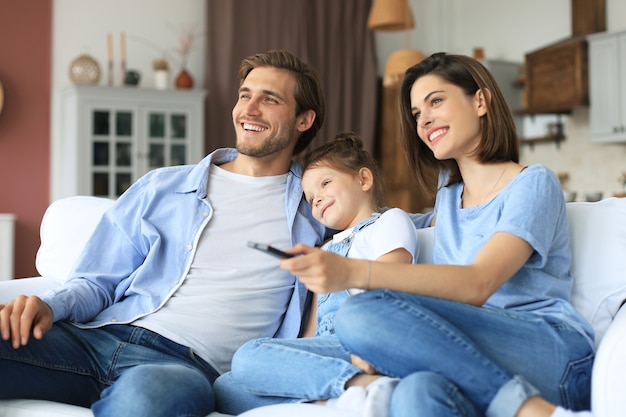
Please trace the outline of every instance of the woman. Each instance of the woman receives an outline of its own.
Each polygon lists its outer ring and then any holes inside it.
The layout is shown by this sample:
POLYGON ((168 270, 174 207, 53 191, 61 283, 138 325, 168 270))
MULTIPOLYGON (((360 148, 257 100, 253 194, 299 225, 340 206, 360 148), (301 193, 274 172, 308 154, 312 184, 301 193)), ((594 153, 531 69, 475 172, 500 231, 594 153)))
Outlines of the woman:
POLYGON ((543 165, 519 165, 519 145, 511 114, 493 77, 479 62, 469 57, 437 53, 406 71, 401 90, 403 144, 411 167, 422 184, 427 167, 439 168, 440 182, 435 205, 435 243, 433 249, 433 265, 399 265, 340 258, 299 244, 292 251, 308 255, 281 261, 281 266, 295 273, 313 291, 335 291, 344 288, 388 289, 366 292, 346 301, 336 316, 336 332, 343 345, 382 374, 403 378, 393 392, 390 410, 391 416, 539 416, 564 415, 565 410, 552 404, 578 409, 589 409, 591 367, 593 358, 593 331, 568 301, 572 283, 568 226, 562 193, 556 176, 543 165))

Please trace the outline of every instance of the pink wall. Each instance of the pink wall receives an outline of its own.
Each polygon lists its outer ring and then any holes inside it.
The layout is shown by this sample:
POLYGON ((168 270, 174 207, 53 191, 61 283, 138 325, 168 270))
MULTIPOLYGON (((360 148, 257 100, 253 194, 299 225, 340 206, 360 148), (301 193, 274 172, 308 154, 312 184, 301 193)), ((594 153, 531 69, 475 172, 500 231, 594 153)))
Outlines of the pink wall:
POLYGON ((0 0, 0 79, 4 87, 5 103, 0 118, 0 212, 16 214, 15 241, 15 277, 36 276, 34 261, 39 242, 39 225, 43 214, 49 202, 51 66, 51 42, 52 0, 24 1, 0 0))

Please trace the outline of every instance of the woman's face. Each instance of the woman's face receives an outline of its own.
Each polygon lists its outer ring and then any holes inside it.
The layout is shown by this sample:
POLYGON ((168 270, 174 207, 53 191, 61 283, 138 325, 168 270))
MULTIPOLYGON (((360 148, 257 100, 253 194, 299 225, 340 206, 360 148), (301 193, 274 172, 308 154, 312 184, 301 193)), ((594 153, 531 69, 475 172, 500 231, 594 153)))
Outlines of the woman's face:
POLYGON ((459 86, 445 81, 438 75, 427 74, 417 79, 410 90, 411 112, 417 123, 417 133, 420 138, 433 152, 435 157, 440 160, 449 159, 461 159, 471 157, 481 138, 481 132, 480 117, 487 113, 483 94, 480 90, 472 96, 467 96, 459 86))

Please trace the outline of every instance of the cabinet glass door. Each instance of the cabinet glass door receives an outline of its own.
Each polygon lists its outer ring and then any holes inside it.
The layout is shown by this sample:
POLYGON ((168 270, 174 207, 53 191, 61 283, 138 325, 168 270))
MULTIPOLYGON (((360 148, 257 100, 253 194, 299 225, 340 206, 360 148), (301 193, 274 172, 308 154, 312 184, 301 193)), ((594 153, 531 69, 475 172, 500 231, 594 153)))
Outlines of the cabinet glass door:
POLYGON ((134 167, 133 159, 134 127, 134 116, 132 111, 128 110, 104 109, 96 109, 92 111, 91 187, 92 195, 106 197, 115 198, 122 194, 132 183, 132 171, 134 167))
POLYGON ((147 117, 148 123, 147 152, 148 150, 148 169, 153 169, 165 166, 182 165, 188 163, 187 158, 188 143, 189 139, 188 125, 189 115, 185 113, 150 110, 147 117))

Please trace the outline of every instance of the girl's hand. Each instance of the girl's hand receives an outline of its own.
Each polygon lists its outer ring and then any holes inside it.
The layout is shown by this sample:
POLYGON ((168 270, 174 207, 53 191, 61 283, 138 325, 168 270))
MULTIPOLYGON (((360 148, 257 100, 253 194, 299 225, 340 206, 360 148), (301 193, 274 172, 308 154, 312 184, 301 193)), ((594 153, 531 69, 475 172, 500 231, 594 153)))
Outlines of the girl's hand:
POLYGON ((368 362, 353 354, 351 354, 351 359, 352 365, 359 368, 364 371, 365 374, 372 375, 376 375, 380 373, 368 362))
POLYGON ((366 278, 366 263, 353 260, 336 254, 302 244, 299 244, 287 250, 288 253, 303 255, 280 260, 280 267, 289 271, 294 275, 298 276, 301 282, 303 282, 310 291, 317 293, 326 293, 335 292, 350 288, 363 288, 364 283, 351 282, 351 277, 360 276, 352 271, 363 263, 363 278, 366 278))

